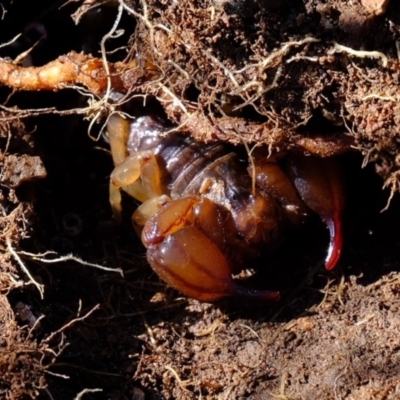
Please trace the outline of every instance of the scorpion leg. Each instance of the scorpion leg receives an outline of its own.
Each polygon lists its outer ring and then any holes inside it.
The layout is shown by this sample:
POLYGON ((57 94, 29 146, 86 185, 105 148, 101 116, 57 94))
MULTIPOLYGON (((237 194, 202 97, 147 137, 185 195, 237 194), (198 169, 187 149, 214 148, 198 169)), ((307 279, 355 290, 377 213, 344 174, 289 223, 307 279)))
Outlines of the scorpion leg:
POLYGON ((341 252, 343 239, 342 230, 341 218, 344 205, 344 195, 343 186, 340 174, 340 170, 337 159, 332 157, 328 158, 324 158, 299 156, 293 159, 291 163, 291 169, 294 178, 293 180, 296 187, 304 202, 314 211, 319 215, 326 224, 330 232, 330 243, 328 253, 325 260, 325 266, 327 270, 333 269, 339 260, 341 252))
POLYGON ((143 227, 147 221, 154 215, 163 207, 168 203, 171 202, 171 198, 166 195, 161 195, 148 200, 138 206, 132 216, 132 223, 135 230, 140 238, 143 227))
POLYGON ((123 118, 115 116, 111 116, 107 126, 113 159, 116 166, 110 177, 110 202, 115 219, 120 222, 122 213, 120 188, 131 196, 142 202, 152 198, 157 197, 165 193, 165 188, 163 184, 163 172, 157 161, 156 156, 150 151, 144 151, 128 156, 126 154, 127 129, 129 132, 129 126, 123 118))
MULTIPOLYGON (((203 301, 215 301, 228 296, 241 296, 253 298, 265 301, 279 300, 279 292, 275 292, 250 290, 235 283, 232 278, 232 270, 225 256, 218 246, 201 230, 201 226, 196 226, 196 216, 198 208, 204 200, 196 196, 189 196, 171 202, 164 207, 145 224, 142 234, 142 240, 147 249, 147 258, 154 271, 168 284, 187 296, 203 301)), ((214 220, 214 230, 222 229, 218 224, 219 220, 214 220)), ((212 224, 212 221, 208 220, 207 224, 212 224)), ((209 209, 210 203, 205 208, 209 209)))
MULTIPOLYGON (((285 214, 289 221, 295 225, 300 222, 309 211, 303 200, 301 198, 292 181, 278 163, 277 158, 273 156, 266 158, 263 153, 255 153, 254 157, 255 177, 257 185, 278 200, 286 212, 285 214)), ((253 169, 249 166, 249 173, 252 174, 253 169)))
POLYGON ((121 164, 124 159, 128 156, 127 144, 130 127, 130 121, 116 114, 112 114, 107 123, 107 132, 113 160, 114 164, 117 165, 121 164))

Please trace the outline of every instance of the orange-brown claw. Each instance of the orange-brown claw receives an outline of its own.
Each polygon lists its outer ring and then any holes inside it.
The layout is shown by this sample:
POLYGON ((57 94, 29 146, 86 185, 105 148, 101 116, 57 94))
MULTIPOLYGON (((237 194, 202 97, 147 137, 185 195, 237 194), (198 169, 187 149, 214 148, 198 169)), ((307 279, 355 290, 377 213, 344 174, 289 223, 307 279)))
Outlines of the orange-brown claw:
POLYGON ((235 283, 232 278, 232 270, 225 256, 215 243, 197 227, 193 225, 196 212, 195 209, 202 199, 195 196, 182 198, 169 203, 146 223, 142 233, 142 240, 147 248, 147 258, 154 271, 167 283, 182 293, 197 300, 210 302, 219 300, 225 297, 234 296, 246 297, 269 302, 280 299, 279 292, 261 291, 248 289, 235 283))
POLYGON ((328 252, 325 261, 325 268, 330 271, 335 267, 340 258, 343 241, 342 224, 341 220, 344 204, 344 193, 340 170, 337 159, 333 157, 325 158, 299 156, 293 159, 291 165, 291 169, 294 177, 293 181, 304 202, 323 219, 329 229, 330 235, 330 242, 328 252))

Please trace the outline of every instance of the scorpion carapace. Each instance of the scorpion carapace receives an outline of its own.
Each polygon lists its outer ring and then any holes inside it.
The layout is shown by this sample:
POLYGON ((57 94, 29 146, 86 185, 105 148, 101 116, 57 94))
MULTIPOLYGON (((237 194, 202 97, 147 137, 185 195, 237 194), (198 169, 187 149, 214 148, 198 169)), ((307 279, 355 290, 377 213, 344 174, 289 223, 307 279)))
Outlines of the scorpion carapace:
POLYGON ((110 179, 110 201, 116 221, 121 221, 121 189, 142 203, 132 215, 133 224, 147 250, 147 258, 154 271, 168 284, 188 296, 203 301, 215 301, 228 296, 243 296, 269 301, 278 300, 280 292, 251 290, 241 286, 232 279, 232 274, 246 268, 249 259, 258 255, 261 249, 276 246, 279 242, 285 227, 302 221, 311 210, 319 214, 329 228, 331 239, 325 264, 327 269, 333 269, 339 258, 342 244, 341 219, 343 200, 340 175, 334 158, 320 158, 296 155, 291 157, 277 155, 268 157, 261 147, 253 153, 250 165, 232 147, 220 142, 207 144, 197 142, 187 135, 170 132, 164 124, 149 116, 144 116, 131 121, 117 115, 111 115, 107 126, 110 145, 115 166, 110 179), (289 159, 284 170, 279 166, 281 157, 289 159))

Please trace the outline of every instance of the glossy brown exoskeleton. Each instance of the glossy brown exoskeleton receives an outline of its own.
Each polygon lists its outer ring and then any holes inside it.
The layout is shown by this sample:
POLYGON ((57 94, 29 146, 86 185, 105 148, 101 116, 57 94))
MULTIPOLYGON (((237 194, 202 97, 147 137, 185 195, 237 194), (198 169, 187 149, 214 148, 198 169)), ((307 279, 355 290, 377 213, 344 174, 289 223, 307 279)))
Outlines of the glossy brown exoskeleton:
POLYGON ((278 242, 286 225, 298 223, 312 211, 317 212, 329 228, 331 238, 325 264, 328 271, 335 266, 340 256, 342 242, 341 219, 343 197, 338 169, 334 158, 319 158, 312 156, 268 156, 266 151, 260 148, 253 152, 251 163, 245 161, 233 147, 219 142, 207 144, 197 142, 188 136, 171 132, 162 124, 149 116, 140 117, 133 121, 114 114, 109 120, 107 129, 115 167, 110 180, 110 200, 115 218, 121 220, 121 189, 142 203, 133 215, 133 223, 147 249, 147 259, 154 270, 164 281, 189 297, 204 301, 215 301, 228 296, 248 296, 270 301, 279 299, 279 292, 250 290, 237 284, 232 278, 232 274, 246 268, 246 262, 262 248, 274 246, 278 242), (279 159, 287 157, 285 171, 280 166, 279 159))

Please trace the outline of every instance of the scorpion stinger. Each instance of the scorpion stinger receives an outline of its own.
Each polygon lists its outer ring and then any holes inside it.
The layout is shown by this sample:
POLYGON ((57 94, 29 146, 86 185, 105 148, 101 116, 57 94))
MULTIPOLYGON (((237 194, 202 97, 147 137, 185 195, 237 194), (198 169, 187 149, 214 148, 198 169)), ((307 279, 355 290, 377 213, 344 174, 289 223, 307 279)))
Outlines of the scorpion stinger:
POLYGON ((325 268, 330 271, 335 267, 340 257, 343 241, 342 224, 341 220, 344 203, 344 193, 337 159, 332 157, 326 158, 311 157, 294 157, 291 163, 291 170, 294 176, 293 181, 304 202, 315 212, 317 213, 326 224, 329 230, 330 236, 330 241, 327 255, 325 261, 325 268))
POLYGON ((341 222, 341 216, 339 213, 335 213, 335 214, 325 221, 327 225, 330 232, 330 242, 327 255, 325 261, 325 268, 328 270, 332 270, 336 265, 340 258, 343 241, 343 238, 341 222))

